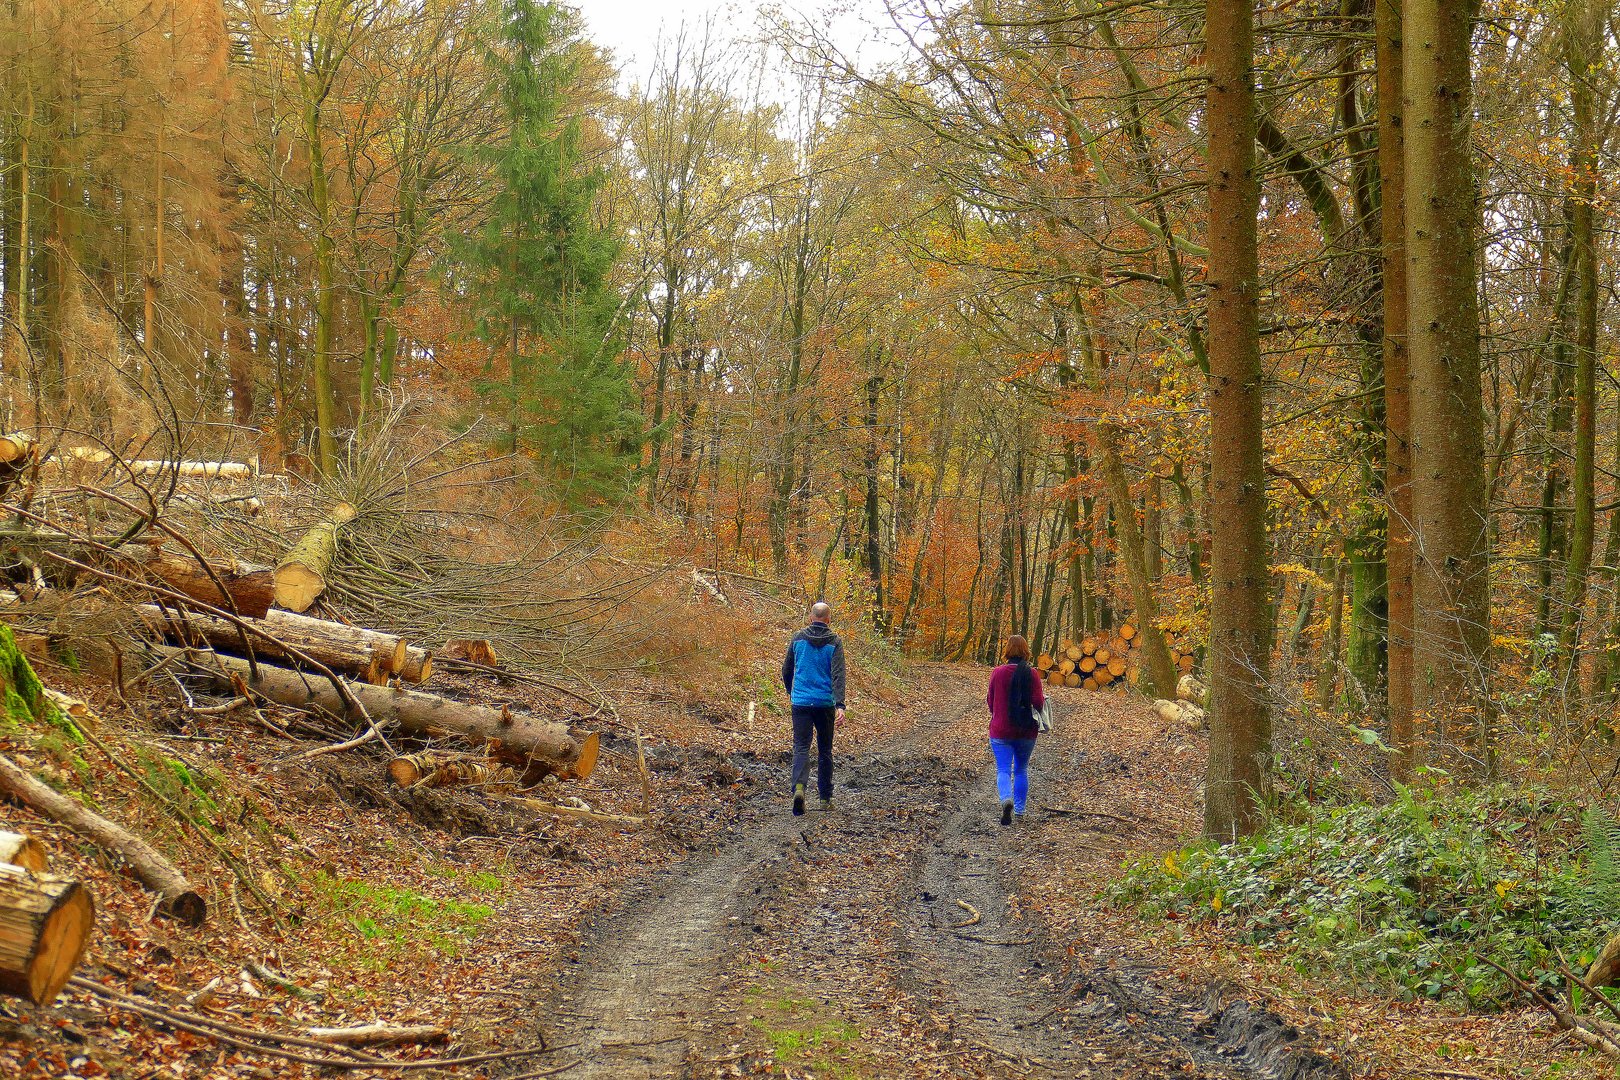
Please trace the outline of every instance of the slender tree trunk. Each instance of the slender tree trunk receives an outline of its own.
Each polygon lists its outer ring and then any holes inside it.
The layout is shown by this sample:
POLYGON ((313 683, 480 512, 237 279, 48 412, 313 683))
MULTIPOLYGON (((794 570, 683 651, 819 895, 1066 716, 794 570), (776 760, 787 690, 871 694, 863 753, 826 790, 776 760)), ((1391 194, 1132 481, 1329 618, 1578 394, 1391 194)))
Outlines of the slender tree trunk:
POLYGON ((1402 0, 1374 0, 1378 109, 1378 155, 1381 197, 1380 224, 1382 259, 1383 338, 1382 349, 1386 440, 1385 465, 1387 595, 1389 627, 1387 669, 1388 743, 1394 749, 1390 770, 1398 779, 1409 776, 1415 753, 1412 722, 1413 580, 1410 377, 1406 343, 1408 321, 1405 246, 1405 181, 1404 170, 1402 0))
POLYGON ((1573 121, 1571 167, 1573 179, 1570 214, 1575 278, 1575 331, 1573 345, 1575 368, 1572 494, 1574 503, 1559 641, 1566 688, 1578 689, 1580 639, 1595 535, 1596 393, 1598 334, 1598 250, 1594 233, 1594 206, 1597 194, 1598 144, 1589 58, 1600 43, 1592 0, 1567 0, 1563 30, 1566 66, 1570 80, 1573 121))
POLYGON ((1328 713, 1332 709, 1337 678, 1341 668, 1340 657, 1343 640, 1343 614, 1345 603, 1346 568, 1344 559, 1335 557, 1333 584, 1328 628, 1323 640, 1315 692, 1315 706, 1320 713, 1328 713))
POLYGON ((1178 461, 1170 478, 1172 484, 1176 489, 1181 511, 1181 526, 1185 536, 1184 556, 1190 581, 1195 586, 1202 586, 1205 574, 1204 553, 1199 530, 1198 503, 1182 467, 1178 461))
POLYGON ((1547 419, 1541 456, 1544 470, 1538 519, 1538 581, 1535 636, 1552 632, 1558 567, 1566 563, 1568 548, 1567 521, 1559 511, 1568 483, 1565 464, 1573 421, 1566 326, 1557 329, 1547 393, 1547 419))
POLYGON ((1483 468, 1483 403, 1476 273, 1478 212, 1471 158, 1471 4, 1465 0, 1407 0, 1403 15, 1406 190, 1424 194, 1406 203, 1413 460, 1414 552, 1414 711, 1443 743, 1456 750, 1480 773, 1492 772, 1488 686, 1490 635, 1489 574, 1483 468))
POLYGON ((330 230, 329 194, 322 147, 325 136, 319 109, 312 105, 306 111, 306 134, 310 159, 310 190, 315 217, 314 260, 316 275, 315 339, 312 360, 312 389, 315 401, 317 465, 324 476, 334 475, 336 468, 336 403, 332 377, 332 365, 335 335, 335 252, 330 230))
POLYGON ((1206 0, 1206 30, 1209 229, 1207 278, 1210 434, 1212 446, 1210 489, 1212 543, 1209 675, 1211 684, 1210 734, 1205 809, 1205 835, 1224 841, 1254 832, 1261 825, 1270 794, 1270 639, 1266 485, 1263 469, 1261 368, 1258 335, 1258 183, 1255 171, 1256 122, 1253 81, 1254 27, 1249 0, 1206 0))
POLYGON ((871 615, 874 627, 881 632, 887 628, 887 610, 883 582, 882 559, 882 539, 878 479, 881 445, 878 426, 879 393, 882 381, 880 376, 874 374, 865 381, 865 405, 866 445, 864 453, 866 565, 872 601, 871 615))

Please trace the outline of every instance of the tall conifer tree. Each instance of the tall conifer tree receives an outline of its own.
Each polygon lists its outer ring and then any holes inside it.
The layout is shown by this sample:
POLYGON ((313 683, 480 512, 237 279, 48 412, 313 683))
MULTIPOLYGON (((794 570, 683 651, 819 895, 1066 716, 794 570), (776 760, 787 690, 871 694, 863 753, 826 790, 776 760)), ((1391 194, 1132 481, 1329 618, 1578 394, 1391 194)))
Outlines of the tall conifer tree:
POLYGON ((616 253, 615 239, 593 221, 593 209, 606 173, 584 161, 581 120, 573 108, 585 49, 577 13, 560 5, 526 0, 498 0, 484 46, 506 124, 499 141, 480 149, 496 188, 485 224, 460 247, 461 285, 474 310, 477 336, 491 348, 490 379, 480 388, 506 411, 510 444, 538 459, 568 504, 598 503, 620 494, 630 481, 639 421, 634 412, 631 378, 620 357, 617 325, 620 300, 608 283, 616 253))

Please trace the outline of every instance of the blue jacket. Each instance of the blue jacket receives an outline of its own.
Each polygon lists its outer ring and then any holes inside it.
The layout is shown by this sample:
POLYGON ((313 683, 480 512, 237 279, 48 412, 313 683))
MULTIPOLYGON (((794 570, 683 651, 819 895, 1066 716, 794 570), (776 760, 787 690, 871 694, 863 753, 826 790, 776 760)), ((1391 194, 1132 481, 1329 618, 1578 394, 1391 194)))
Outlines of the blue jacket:
POLYGON ((812 623, 790 640, 782 666, 782 678, 793 706, 810 707, 845 707, 845 660, 841 640, 825 623, 812 623))

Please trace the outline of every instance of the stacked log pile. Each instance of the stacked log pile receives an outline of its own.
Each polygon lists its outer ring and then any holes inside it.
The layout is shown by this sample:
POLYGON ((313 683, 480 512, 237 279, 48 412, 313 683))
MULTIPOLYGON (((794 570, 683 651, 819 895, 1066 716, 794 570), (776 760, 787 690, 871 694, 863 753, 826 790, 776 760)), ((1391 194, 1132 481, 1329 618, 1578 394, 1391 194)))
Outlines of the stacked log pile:
MULTIPOLYGON (((1140 648, 1139 629, 1127 621, 1113 631, 1088 635, 1078 642, 1064 640, 1054 654, 1042 654, 1037 658, 1036 666, 1050 686, 1076 687, 1088 690, 1101 690, 1135 681, 1140 648)), ((1171 659, 1182 673, 1190 673, 1195 666, 1193 654, 1170 645, 1171 659)))

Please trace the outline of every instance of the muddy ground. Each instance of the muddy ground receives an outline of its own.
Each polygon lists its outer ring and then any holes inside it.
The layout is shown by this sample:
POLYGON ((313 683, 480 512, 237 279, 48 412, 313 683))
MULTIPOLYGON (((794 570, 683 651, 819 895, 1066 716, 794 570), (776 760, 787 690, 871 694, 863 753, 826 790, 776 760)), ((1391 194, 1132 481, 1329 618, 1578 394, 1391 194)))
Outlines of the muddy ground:
MULTIPOLYGON (((1025 908, 1026 882, 1054 858, 1052 832, 1092 813, 1120 846, 1143 840, 1126 816, 1057 801, 1092 786, 1099 772, 1129 772, 1100 699, 1058 713, 1067 738, 1050 740, 1035 754, 1030 814, 1011 828, 1000 827, 983 731, 982 672, 936 667, 926 705, 891 736, 840 759, 834 811, 795 818, 788 813, 785 754, 734 759, 754 783, 731 826, 691 860, 637 882, 583 931, 583 946, 560 970, 537 978, 533 1008, 523 1010, 534 1035, 560 1045, 544 1072, 573 1079, 771 1075, 799 1077, 1336 1077, 1350 1075, 1328 1048, 1242 1000, 1176 979, 1148 958, 1109 940, 1074 941, 1025 908)), ((1117 696, 1113 710, 1144 707, 1117 696)))

